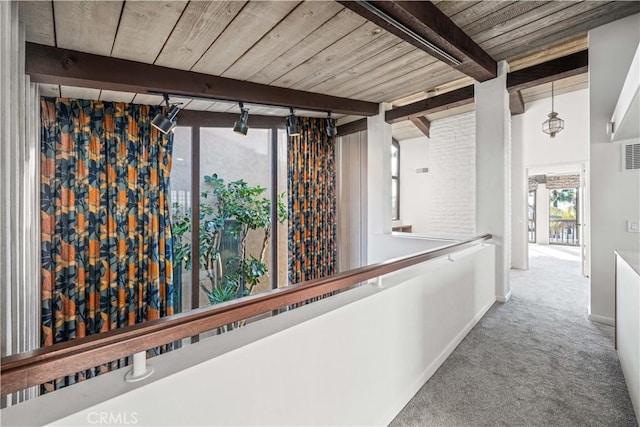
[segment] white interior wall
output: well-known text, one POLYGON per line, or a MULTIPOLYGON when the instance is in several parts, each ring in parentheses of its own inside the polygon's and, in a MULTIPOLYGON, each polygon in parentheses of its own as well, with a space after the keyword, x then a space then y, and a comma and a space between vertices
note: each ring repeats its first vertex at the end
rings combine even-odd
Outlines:
POLYGON ((367 263, 373 263, 383 249, 380 240, 384 241, 391 233, 391 148, 392 142, 391 125, 385 121, 386 105, 379 104, 379 115, 367 117, 367 162, 366 181, 367 195, 365 203, 367 215, 367 237, 366 241, 367 247, 367 263))
MULTIPOLYGON (((0 124, 0 249, 0 311, 2 315, 2 329, 1 352, 2 356, 24 352, 38 347, 40 339, 40 211, 39 194, 40 146, 39 142, 40 128, 39 98, 37 85, 30 83, 29 77, 25 75, 25 28, 18 21, 19 2, 2 1, 0 5, 0 124)), ((27 390, 9 397, 8 403, 22 400, 25 396, 34 394, 35 390, 27 390)))
POLYGON ((338 265, 339 271, 345 271, 366 265, 366 209, 366 172, 367 132, 363 131, 344 136, 339 138, 336 150, 337 157, 338 217, 338 265))
POLYGON ((156 372, 148 379, 139 383, 124 383, 122 370, 100 376, 2 411, 3 425, 56 425, 73 426, 127 424, 146 426, 183 425, 387 425, 437 369, 494 302, 494 246, 474 247, 453 255, 455 263, 442 257, 385 277, 382 288, 366 285, 154 358, 149 362, 156 372), (111 418, 99 424, 101 414, 111 418))
POLYGON ((476 234, 476 227, 475 122, 475 112, 470 112, 430 122, 430 138, 424 137, 401 141, 401 171, 400 176, 401 190, 401 220, 403 224, 411 224, 413 232, 436 237, 457 236, 471 236, 476 234), (426 173, 417 173, 415 169, 426 168, 430 170, 426 173))
POLYGON ((412 225, 412 233, 422 233, 426 234, 430 232, 428 224, 430 223, 428 208, 431 196, 428 190, 430 183, 433 179, 432 168, 428 167, 432 164, 429 154, 430 141, 425 137, 419 137, 400 141, 400 218, 401 224, 412 225), (429 172, 418 173, 416 169, 429 168, 429 172))
MULTIPOLYGON (((555 110, 565 122, 565 129, 552 138, 542 132, 542 124, 551 110, 551 98, 539 100, 525 104, 525 113, 512 117, 512 139, 513 145, 512 184, 512 253, 513 257, 512 264, 514 268, 525 268, 528 264, 528 240, 526 218, 526 210, 528 187, 528 175, 560 173, 579 173, 582 166, 588 164, 589 154, 589 130, 588 89, 555 96, 555 110), (525 218, 521 223, 520 218, 525 218)), ((549 192, 543 185, 538 187, 536 195, 536 237, 539 244, 549 244, 549 192)))
POLYGON ((512 205, 511 214, 511 268, 524 270, 528 269, 528 182, 527 171, 524 165, 524 138, 522 122, 523 120, 523 115, 511 116, 512 144, 511 173, 511 201, 512 205))
POLYGON ((640 40, 640 14, 636 14, 589 31, 589 110, 590 128, 591 244, 591 296, 590 319, 610 323, 614 323, 614 249, 640 251, 640 234, 627 232, 626 220, 638 220, 640 216, 640 171, 621 171, 621 143, 611 143, 606 131, 606 126, 611 117, 629 67, 640 40))
POLYGON ((555 110, 565 122, 565 128, 553 138, 542 132, 542 124, 551 110, 551 98, 528 102, 525 107, 525 113, 519 116, 521 121, 524 146, 524 167, 529 168, 545 168, 550 172, 564 168, 569 164, 583 164, 589 160, 589 108, 589 91, 586 89, 555 96, 555 110))

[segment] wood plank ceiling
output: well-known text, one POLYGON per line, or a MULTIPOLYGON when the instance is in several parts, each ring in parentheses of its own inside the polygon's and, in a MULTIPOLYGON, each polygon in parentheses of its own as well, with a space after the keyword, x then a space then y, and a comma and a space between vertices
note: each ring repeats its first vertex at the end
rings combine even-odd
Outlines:
MULTIPOLYGON (((419 49, 378 27, 334 1, 173 1, 20 1, 20 19, 25 24, 27 41, 74 50, 260 83, 375 102, 386 102, 401 105, 472 83, 469 78, 419 49)), ((587 30, 640 11, 640 2, 595 1, 434 1, 438 8, 496 60, 507 60, 514 69, 522 68, 585 48, 587 30)), ((48 85, 41 90, 44 95, 156 104, 161 102, 160 96, 48 85)), ((227 112, 238 112, 237 105, 198 99, 179 99, 187 109, 227 112)), ((525 102, 547 96, 548 88, 530 88, 522 93, 525 102)), ((286 108, 252 107, 252 113, 286 116, 286 108)), ((566 82, 567 91, 584 87, 586 80, 585 76, 566 82)), ((558 93, 562 93, 562 85, 558 85, 558 93)))

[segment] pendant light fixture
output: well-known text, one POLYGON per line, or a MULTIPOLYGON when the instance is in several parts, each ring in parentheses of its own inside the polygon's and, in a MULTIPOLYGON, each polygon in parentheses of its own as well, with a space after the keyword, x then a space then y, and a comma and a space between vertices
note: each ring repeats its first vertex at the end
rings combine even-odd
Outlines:
POLYGON ((554 138, 556 134, 564 129, 564 120, 559 118, 557 113, 554 110, 554 84, 555 83, 551 82, 552 88, 552 106, 551 113, 549 113, 548 118, 542 125, 542 129, 544 133, 549 134, 551 138, 554 138))
POLYGON ((164 116, 162 113, 158 113, 154 118, 151 124, 154 127, 164 134, 166 135, 174 129, 177 124, 177 120, 176 117, 179 112, 178 104, 174 104, 170 105, 169 100, 169 95, 164 93, 164 101, 168 109, 168 113, 164 116))
POLYGON ((330 137, 335 137, 337 134, 337 130, 336 123, 335 119, 332 119, 331 114, 331 112, 328 112, 328 116, 326 119, 326 127, 327 135, 330 137))
POLYGON ((294 113, 294 109, 290 106, 290 114, 287 118, 286 122, 287 132, 289 137, 295 136, 299 136, 300 134, 297 117, 296 117, 294 113))
POLYGON ((244 135, 246 135, 248 131, 248 117, 249 113, 248 109, 244 108, 243 102, 239 102, 239 106, 241 111, 241 115, 240 120, 235 122, 234 127, 234 132, 244 135))

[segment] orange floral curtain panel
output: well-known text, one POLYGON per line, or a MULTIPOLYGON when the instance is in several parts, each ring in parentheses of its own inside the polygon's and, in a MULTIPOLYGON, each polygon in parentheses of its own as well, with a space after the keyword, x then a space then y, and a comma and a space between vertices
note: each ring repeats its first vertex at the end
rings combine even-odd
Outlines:
POLYGON ((42 345, 48 345, 106 331, 173 314, 174 304, 171 232, 168 193, 173 138, 164 136, 151 126, 151 120, 162 108, 142 105, 81 100, 43 98, 41 102, 41 144, 42 294, 42 345))
POLYGON ((300 137, 289 137, 288 142, 288 193, 289 215, 289 281, 293 284, 316 278, 332 275, 337 271, 337 252, 336 181, 335 148, 334 139, 327 136, 324 118, 298 118, 301 132, 300 137))

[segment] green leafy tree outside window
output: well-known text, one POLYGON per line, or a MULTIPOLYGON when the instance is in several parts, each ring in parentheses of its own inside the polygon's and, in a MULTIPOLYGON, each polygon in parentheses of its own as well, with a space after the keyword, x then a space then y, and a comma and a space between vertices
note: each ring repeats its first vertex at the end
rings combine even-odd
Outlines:
MULTIPOLYGON (((265 257, 272 231, 271 202, 269 198, 264 196, 266 189, 259 186, 251 187, 243 180, 227 182, 213 174, 204 178, 206 184, 209 188, 200 194, 199 237, 200 251, 199 268, 205 271, 209 286, 200 285, 212 305, 251 294, 262 277, 268 274, 268 267, 265 262, 265 257), (258 253, 250 253, 247 249, 247 238, 250 231, 262 231, 262 242, 258 253), (239 241, 239 247, 237 251, 226 249, 223 244, 224 238, 239 241)), ((191 270, 191 216, 188 209, 181 210, 179 205, 174 204, 173 217, 174 254, 177 265, 187 270, 191 270)), ((285 194, 279 194, 277 202, 277 220, 281 223, 287 219, 287 211, 283 200, 285 194)))

